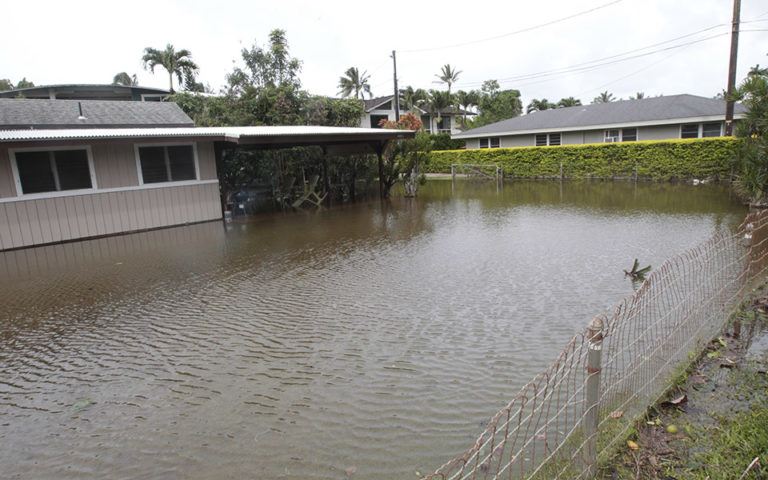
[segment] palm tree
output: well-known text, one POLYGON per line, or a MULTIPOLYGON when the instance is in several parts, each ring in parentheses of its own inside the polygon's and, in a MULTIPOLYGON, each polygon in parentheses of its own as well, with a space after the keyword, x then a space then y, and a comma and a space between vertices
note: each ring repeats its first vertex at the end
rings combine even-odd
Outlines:
POLYGON ((131 76, 126 72, 120 72, 113 77, 112 83, 113 85, 134 86, 138 85, 137 77, 135 74, 131 76))
POLYGON ((581 106, 582 104, 581 100, 575 98, 571 96, 572 97, 562 98, 557 104, 557 108, 561 108, 577 106, 581 106))
POLYGON ((415 89, 409 86, 402 90, 401 91, 402 98, 404 108, 408 110, 413 110, 417 107, 423 106, 427 102, 428 98, 428 94, 425 90, 421 89, 415 89))
POLYGON ((451 86, 457 82, 459 75, 463 72, 452 68, 450 64, 445 64, 441 69, 441 74, 435 75, 441 82, 447 85, 447 90, 450 95, 451 90, 451 86))
POLYGON ((637 100, 646 98, 646 94, 643 92, 637 92, 636 95, 632 96, 629 97, 630 100, 637 100))
POLYGON ((361 75, 356 67, 350 67, 346 71, 344 76, 340 77, 339 82, 339 93, 344 97, 350 97, 354 92, 354 98, 364 99, 364 94, 367 93, 370 99, 372 96, 371 88, 369 83, 370 76, 364 71, 361 75))
POLYGON ((615 100, 616 100, 613 94, 606 91, 604 92, 600 93, 598 96, 593 99, 592 103, 594 104, 605 103, 609 103, 615 100))
POLYGON ((192 60, 190 50, 182 49, 177 52, 170 42, 163 51, 149 47, 145 48, 142 60, 144 67, 153 73, 156 66, 162 66, 169 73, 169 90, 173 94, 173 78, 175 74, 177 78, 180 85, 185 75, 191 74, 195 74, 199 71, 199 67, 192 60))
POLYGON ((442 119, 441 113, 453 105, 452 96, 449 92, 445 92, 436 90, 430 90, 429 93, 428 106, 431 114, 437 118, 438 124, 442 119))
POLYGON ((467 91, 459 90, 454 94, 456 106, 462 110, 463 110, 463 126, 466 126, 467 122, 467 111, 472 107, 478 106, 480 99, 480 93, 476 90, 467 91))
POLYGON ((534 98, 529 104, 526 109, 526 113, 531 113, 537 111, 541 111, 556 108, 557 106, 556 104, 549 102, 545 97, 540 100, 534 98))

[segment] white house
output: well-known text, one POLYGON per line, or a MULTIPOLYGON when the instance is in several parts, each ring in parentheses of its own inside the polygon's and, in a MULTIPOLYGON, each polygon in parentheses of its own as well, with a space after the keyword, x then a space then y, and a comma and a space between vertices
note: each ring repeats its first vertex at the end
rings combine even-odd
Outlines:
MULTIPOLYGON (((451 106, 441 111, 439 121, 437 115, 433 115, 427 110, 415 106, 412 111, 419 116, 423 124, 424 130, 431 133, 442 133, 457 134, 461 132, 460 128, 459 117, 466 115, 476 115, 472 112, 466 112, 451 106)), ((359 126, 365 128, 379 128, 379 122, 383 120, 395 120, 394 100, 394 95, 378 97, 367 100, 364 100, 365 108, 365 113, 362 118, 359 126)), ((405 108, 402 98, 400 104, 400 110, 401 114, 407 113, 409 110, 405 108)))

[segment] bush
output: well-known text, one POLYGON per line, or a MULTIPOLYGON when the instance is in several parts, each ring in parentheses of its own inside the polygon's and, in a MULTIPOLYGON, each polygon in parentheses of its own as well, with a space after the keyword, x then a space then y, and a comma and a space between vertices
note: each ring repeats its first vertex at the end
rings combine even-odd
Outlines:
POLYGON ((452 139, 449 133, 439 133, 431 135, 432 145, 432 150, 448 150, 463 149, 465 146, 465 141, 458 139, 452 139))
POLYGON ((430 152, 430 160, 425 170, 429 173, 450 173, 452 164, 492 164, 501 166, 506 176, 525 178, 552 178, 562 176, 566 178, 630 178, 636 174, 640 178, 663 180, 698 178, 728 178, 740 140, 730 137, 713 138, 576 145, 437 151, 430 152))

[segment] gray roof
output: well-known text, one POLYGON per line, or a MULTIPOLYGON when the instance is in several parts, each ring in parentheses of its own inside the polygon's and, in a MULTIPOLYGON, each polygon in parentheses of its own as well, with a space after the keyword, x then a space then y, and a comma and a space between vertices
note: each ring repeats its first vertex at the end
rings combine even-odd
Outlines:
MULTIPOLYGON (((630 126, 634 124, 673 123, 677 120, 683 122, 687 119, 714 117, 720 117, 724 119, 726 102, 722 100, 686 94, 681 94, 633 100, 625 100, 606 103, 545 110, 497 122, 454 135, 457 138, 473 138, 481 135, 498 134, 506 134, 511 135, 535 131, 587 130, 591 127, 599 128, 617 125, 630 126)), ((746 112, 745 106, 736 103, 735 113, 740 115, 746 112)))
POLYGON ((86 128, 100 127, 106 128, 159 127, 190 127, 195 125, 176 103, 169 102, 137 102, 90 100, 0 99, 0 129, 5 130, 17 129, 86 128), (85 119, 79 119, 79 104, 81 105, 85 119))
MULTIPOLYGON (((378 106, 390 101, 394 98, 394 95, 387 95, 389 96, 376 97, 364 101, 365 112, 369 112, 377 109, 378 106)), ((441 114, 452 115, 475 115, 475 113, 457 108, 454 106, 448 106, 448 107, 441 109, 441 114)), ((401 97, 401 111, 405 112, 407 109, 403 107, 404 102, 401 97)), ((416 107, 420 111, 424 113, 428 113, 428 109, 416 107)))

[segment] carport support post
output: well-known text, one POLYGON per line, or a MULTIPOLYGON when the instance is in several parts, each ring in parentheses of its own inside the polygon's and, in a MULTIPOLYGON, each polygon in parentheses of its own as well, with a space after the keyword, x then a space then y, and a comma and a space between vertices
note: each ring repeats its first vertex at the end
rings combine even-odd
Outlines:
MULTIPOLYGON (((220 179, 223 171, 223 158, 224 142, 214 142, 214 153, 216 173, 216 178, 220 179)), ((220 199, 222 214, 223 219, 225 214, 226 208, 226 193, 222 185, 221 181, 219 181, 220 199)))
POLYGON ((328 175, 328 162, 327 147, 323 146, 322 149, 322 159, 323 179, 324 179, 323 183, 326 194, 326 202, 329 206, 331 204, 330 183, 328 175))
POLYGON ((384 173, 383 158, 383 151, 385 146, 385 142, 378 142, 372 145, 377 155, 378 165, 379 186, 380 198, 385 199, 384 173))

